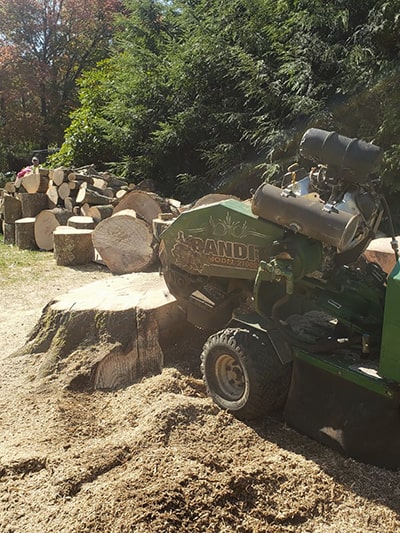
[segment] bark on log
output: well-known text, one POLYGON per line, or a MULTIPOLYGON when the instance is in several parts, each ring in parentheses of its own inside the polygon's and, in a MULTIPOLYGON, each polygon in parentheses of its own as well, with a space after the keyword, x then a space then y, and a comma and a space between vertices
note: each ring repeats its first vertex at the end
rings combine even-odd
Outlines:
POLYGON ((21 201, 22 217, 35 217, 43 210, 48 209, 48 198, 46 194, 42 193, 35 193, 31 194, 27 193, 19 193, 19 197, 21 201))
POLYGON ((139 278, 134 274, 106 279, 69 292, 50 302, 45 308, 26 345, 19 353, 40 353, 38 377, 51 376, 58 377, 62 384, 72 389, 113 389, 129 385, 145 375, 160 373, 163 366, 164 356, 168 357, 170 351, 176 353, 176 339, 183 322, 183 315, 158 273, 141 273, 139 278))
POLYGON ((94 229, 95 224, 93 218, 89 216, 73 216, 67 220, 67 226, 72 227, 78 229, 94 229))
POLYGON ((23 176, 22 180, 22 184, 27 192, 32 194, 35 193, 46 193, 49 183, 49 177, 43 176, 39 173, 30 173, 23 176))
POLYGON ((8 194, 4 194, 3 200, 3 204, 4 220, 7 224, 14 224, 16 220, 22 218, 22 207, 20 199, 14 196, 8 194))
POLYGON ((4 221, 3 222, 3 223, 4 244, 9 245, 14 245, 15 243, 15 223, 8 223, 4 221))
POLYGON ((14 194, 16 192, 16 188, 14 183, 12 182, 6 182, 4 186, 5 191, 10 194, 14 194))
POLYGON ((148 224, 151 224, 153 219, 157 218, 160 213, 165 212, 170 212, 171 210, 168 201, 154 193, 136 190, 134 190, 125 195, 114 209, 114 213, 127 209, 131 209, 135 211, 139 217, 143 218, 148 224))
POLYGON ((229 199, 234 199, 239 200, 239 198, 233 195, 231 195, 215 193, 216 194, 209 194, 202 197, 196 201, 191 205, 191 208, 196 208, 202 206, 208 205, 212 203, 218 202, 229 199))
POLYGON ((89 216, 93 218, 96 224, 100 222, 100 221, 113 215, 114 207, 111 205, 100 205, 98 206, 92 206, 88 209, 87 214, 87 216, 89 216))
POLYGON ((144 221, 136 218, 130 214, 125 213, 119 216, 115 215, 105 219, 98 224, 93 232, 92 237, 94 246, 109 269, 114 273, 121 274, 143 271, 152 265, 156 259, 156 251, 151 226, 144 221))
POLYGON ((50 210, 45 210, 41 211, 36 218, 34 227, 35 239, 39 249, 45 250, 49 251, 53 249, 53 233, 56 228, 61 225, 66 225, 67 221, 72 215, 71 211, 61 208, 57 208, 50 210))
POLYGON ((34 233, 34 229, 35 217, 27 217, 17 220, 15 224, 15 243, 19 249, 33 250, 37 250, 37 245, 35 239, 34 233))
POLYGON ((69 266, 78 265, 82 265, 90 263, 94 258, 94 250, 91 235, 93 230, 87 229, 78 229, 74 227, 64 226, 59 226, 53 231, 54 251, 54 255, 57 265, 69 266))
POLYGON ((106 205, 112 203, 113 199, 100 193, 93 189, 90 189, 87 183, 83 182, 80 187, 76 199, 77 204, 87 203, 90 205, 106 205))

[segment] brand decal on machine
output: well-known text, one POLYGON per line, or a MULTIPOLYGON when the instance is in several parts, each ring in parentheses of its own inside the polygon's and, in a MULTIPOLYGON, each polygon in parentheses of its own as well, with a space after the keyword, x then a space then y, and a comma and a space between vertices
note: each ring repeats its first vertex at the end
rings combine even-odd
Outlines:
POLYGON ((246 269, 257 269, 259 264, 261 248, 254 245, 241 242, 211 238, 207 238, 195 237, 191 235, 185 235, 183 231, 179 231, 177 236, 177 240, 172 250, 172 254, 175 258, 176 264, 189 269, 201 273, 205 266, 215 265, 246 269))

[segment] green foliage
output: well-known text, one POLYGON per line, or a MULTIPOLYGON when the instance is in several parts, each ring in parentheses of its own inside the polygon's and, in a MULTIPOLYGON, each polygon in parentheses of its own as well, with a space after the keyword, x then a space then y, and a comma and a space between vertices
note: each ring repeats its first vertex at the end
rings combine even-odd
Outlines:
POLYGON ((189 199, 244 162, 264 179, 274 180, 280 170, 296 158, 299 139, 306 128, 311 126, 337 130, 349 136, 357 136, 380 143, 386 151, 385 178, 392 188, 400 188, 395 177, 399 174, 399 75, 398 58, 400 47, 398 40, 399 21, 397 2, 342 0, 327 2, 323 0, 178 0, 125 0, 127 11, 118 18, 118 28, 111 59, 100 63, 96 69, 84 75, 80 84, 80 108, 73 113, 71 126, 66 131, 65 143, 56 158, 59 163, 80 164, 91 162, 111 166, 133 182, 150 177, 158 183, 160 190, 168 194, 179 193, 189 199))

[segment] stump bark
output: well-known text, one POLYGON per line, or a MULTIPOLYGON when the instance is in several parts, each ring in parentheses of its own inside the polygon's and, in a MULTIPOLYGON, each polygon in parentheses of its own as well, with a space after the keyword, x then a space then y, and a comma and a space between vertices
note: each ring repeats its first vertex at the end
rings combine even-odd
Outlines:
POLYGON ((26 218, 31 217, 35 217, 42 211, 48 209, 48 198, 46 194, 42 193, 19 193, 19 197, 21 201, 22 217, 26 218))
POLYGON ((17 220, 15 224, 15 243, 19 249, 36 250, 37 246, 34 234, 34 229, 35 217, 28 217, 17 220))
POLYGON ((53 231, 54 255, 57 265, 70 266, 89 264, 94 258, 94 250, 91 235, 93 230, 89 229, 78 229, 74 227, 64 226, 59 226, 53 231))
POLYGON ((72 212, 61 208, 53 208, 55 209, 41 211, 36 218, 34 227, 35 239, 37 244, 40 249, 49 251, 53 249, 53 233, 56 228, 61 225, 66 225, 68 219, 72 216, 72 212))
POLYGON ((165 355, 170 353, 176 344, 176 338, 183 319, 182 313, 158 273, 140 273, 111 278, 105 281, 96 282, 81 288, 73 290, 53 300, 46 306, 27 343, 19 352, 38 354, 38 376, 42 378, 48 376, 57 377, 72 389, 114 389, 128 385, 146 375, 161 372, 165 355))
POLYGON ((3 201, 3 211, 4 221, 8 224, 14 224, 16 220, 22 218, 22 208, 20 199, 17 198, 9 194, 4 194, 3 201))

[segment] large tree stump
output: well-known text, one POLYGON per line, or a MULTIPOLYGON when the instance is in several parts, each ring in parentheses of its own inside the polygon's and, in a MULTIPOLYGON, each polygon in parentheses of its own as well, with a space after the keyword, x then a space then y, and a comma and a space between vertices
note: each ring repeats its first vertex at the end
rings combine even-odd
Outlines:
POLYGON ((142 273, 115 277, 72 290, 50 302, 45 308, 26 345, 19 351, 24 353, 39 354, 38 376, 42 378, 46 376, 58 377, 68 387, 78 389, 113 389, 129 385, 145 375, 159 373, 163 367, 164 356, 176 351, 177 337, 182 325, 183 315, 158 273, 142 273))
POLYGON ((22 217, 26 218, 29 217, 35 217, 42 211, 48 209, 48 198, 46 194, 42 193, 19 193, 19 197, 21 201, 22 213, 22 217))
POLYGON ((143 271, 152 265, 156 259, 156 252, 152 230, 151 226, 144 221, 139 219, 134 216, 134 211, 128 210, 120 214, 116 214, 100 222, 93 231, 92 237, 94 246, 109 269, 113 272, 119 274, 123 274, 143 271))
POLYGON ((78 229, 74 227, 64 226, 59 226, 53 231, 54 255, 57 265, 69 266, 89 264, 94 258, 94 250, 91 235, 93 230, 87 229, 78 229))
POLYGON ((3 201, 3 211, 4 221, 9 224, 14 224, 16 220, 22 218, 22 208, 20 199, 13 196, 9 194, 4 194, 3 201))
POLYGON ((35 217, 28 217, 17 220, 15 224, 15 242, 18 248, 21 249, 36 250, 37 246, 34 234, 34 229, 35 217))
POLYGON ((56 208, 51 210, 44 210, 40 212, 36 218, 34 227, 35 239, 37 244, 40 249, 49 251, 53 249, 53 233, 56 228, 61 225, 66 225, 68 220, 72 215, 73 213, 65 209, 60 208, 56 208))

